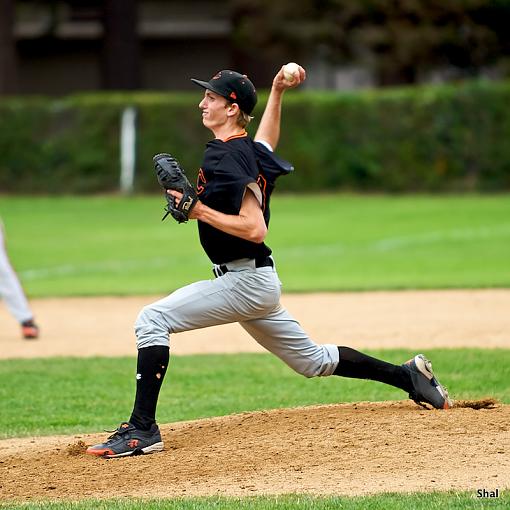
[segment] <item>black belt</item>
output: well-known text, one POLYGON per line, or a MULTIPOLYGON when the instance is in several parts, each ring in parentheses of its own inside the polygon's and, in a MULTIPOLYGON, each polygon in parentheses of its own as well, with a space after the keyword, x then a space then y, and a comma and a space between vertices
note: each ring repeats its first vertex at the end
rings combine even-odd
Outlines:
POLYGON ((272 258, 268 256, 259 259, 255 259, 255 266, 256 268, 265 267, 273 267, 274 263, 272 258))
MULTIPOLYGON (((273 267, 274 263, 272 258, 268 256, 264 257, 255 259, 255 268, 268 267, 273 267)), ((230 271, 226 264, 221 264, 213 268, 213 272, 216 277, 222 276, 224 274, 230 271)))

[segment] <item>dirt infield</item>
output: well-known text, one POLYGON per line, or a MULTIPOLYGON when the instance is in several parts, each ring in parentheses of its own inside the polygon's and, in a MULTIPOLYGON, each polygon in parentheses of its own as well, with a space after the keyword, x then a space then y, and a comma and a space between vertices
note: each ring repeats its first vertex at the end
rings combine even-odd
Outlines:
POLYGON ((411 403, 386 402, 320 406, 252 413, 161 426, 166 449, 161 453, 140 457, 106 460, 83 455, 84 446, 100 441, 105 434, 0 441, 0 500, 69 499, 123 497, 159 497, 213 495, 255 495, 299 492, 320 495, 357 495, 391 491, 468 490, 475 495, 477 489, 510 488, 510 405, 478 410, 462 407, 447 411, 423 410, 411 403))
MULTIPOLYGON (((364 349, 400 347, 420 350, 437 347, 510 347, 510 289, 494 290, 473 290, 382 292, 284 295, 281 301, 318 343, 336 343, 364 349)), ((20 358, 59 356, 136 356, 133 324, 141 308, 162 296, 144 297, 116 298, 110 297, 33 300, 32 304, 42 331, 41 340, 32 342, 20 341, 18 325, 7 312, 4 306, 0 306, 0 358, 20 358)), ((261 347, 235 324, 177 334, 171 340, 172 354, 262 352, 261 347)))
MULTIPOLYGON (((283 494, 295 492, 322 495, 358 495, 391 491, 473 490, 510 489, 510 406, 487 401, 461 402, 451 411, 424 410, 410 402, 358 403, 257 412, 161 426, 166 451, 158 454, 134 458, 106 460, 85 456, 85 447, 105 439, 103 434, 0 440, 0 502, 16 500, 178 496, 283 494)), ((510 347, 510 290, 463 291, 293 295, 283 297, 283 302, 318 342, 332 341, 360 348, 404 347, 419 350, 435 347, 510 347)), ((1 307, 0 311, 0 357, 135 355, 132 326, 138 310, 152 298, 75 298, 32 301, 43 331, 40 341, 20 341, 17 326, 1 307)), ((175 354, 215 352, 256 352, 261 349, 236 324, 176 335, 171 345, 175 354)))

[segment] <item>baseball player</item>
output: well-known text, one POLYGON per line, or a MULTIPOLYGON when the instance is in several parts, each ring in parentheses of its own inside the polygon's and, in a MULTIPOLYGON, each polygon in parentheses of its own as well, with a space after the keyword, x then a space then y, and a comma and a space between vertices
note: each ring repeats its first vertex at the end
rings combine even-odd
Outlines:
POLYGON ((20 324, 22 337, 25 339, 36 339, 39 335, 39 330, 34 321, 33 315, 22 287, 16 274, 10 262, 7 253, 3 225, 0 219, 0 297, 3 298, 9 311, 20 324))
POLYGON ((155 418, 158 395, 169 363, 169 334, 237 321, 254 339, 304 377, 332 375, 378 381, 403 389, 417 403, 439 409, 448 409, 452 404, 447 392, 434 375, 429 361, 421 353, 402 365, 394 365, 368 356, 351 348, 332 344, 320 345, 313 341, 280 302, 281 285, 276 268, 276 259, 265 242, 270 216, 270 197, 277 178, 290 172, 292 165, 273 154, 279 141, 282 98, 285 91, 302 83, 306 77, 304 68, 300 67, 291 81, 286 78, 283 66, 273 80, 271 91, 255 137, 251 139, 245 130, 257 100, 255 88, 246 76, 230 70, 220 71, 208 81, 191 80, 205 92, 199 104, 203 125, 213 133, 214 139, 207 144, 195 191, 184 176, 177 161, 168 154, 161 154, 154 157, 159 182, 167 188, 168 212, 178 221, 197 220, 199 237, 203 248, 213 265, 214 279, 193 283, 142 309, 135 324, 138 351, 136 393, 133 411, 128 421, 122 423, 105 442, 88 448, 86 453, 110 458, 162 451, 163 443, 155 418))

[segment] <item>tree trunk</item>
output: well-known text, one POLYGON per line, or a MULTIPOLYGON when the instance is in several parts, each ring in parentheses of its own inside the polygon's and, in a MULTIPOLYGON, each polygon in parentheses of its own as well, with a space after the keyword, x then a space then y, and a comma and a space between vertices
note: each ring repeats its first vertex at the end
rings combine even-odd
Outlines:
POLYGON ((17 55, 13 31, 14 23, 14 0, 0 0, 0 90, 0 94, 8 94, 17 92, 17 55))

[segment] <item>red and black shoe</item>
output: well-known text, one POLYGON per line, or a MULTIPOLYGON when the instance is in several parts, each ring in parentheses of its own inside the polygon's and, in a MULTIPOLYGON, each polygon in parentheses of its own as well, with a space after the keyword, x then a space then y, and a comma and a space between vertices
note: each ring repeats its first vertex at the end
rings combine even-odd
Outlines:
POLYGON ((39 336, 39 328, 32 319, 30 320, 24 321, 21 325, 21 329, 23 338, 26 339, 37 339, 39 336))
POLYGON ((162 451, 164 447, 158 425, 154 423, 149 431, 137 430, 131 423, 123 422, 104 443, 90 446, 85 453, 105 458, 111 458, 152 453, 162 451))

